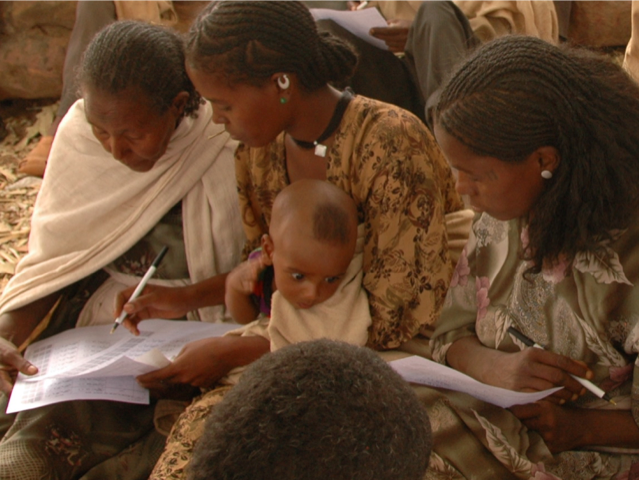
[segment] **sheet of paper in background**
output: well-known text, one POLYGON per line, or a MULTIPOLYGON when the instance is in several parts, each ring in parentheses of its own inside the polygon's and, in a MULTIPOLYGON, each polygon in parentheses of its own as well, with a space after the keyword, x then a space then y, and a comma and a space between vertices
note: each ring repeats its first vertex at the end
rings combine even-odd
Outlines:
POLYGON ((7 414, 64 401, 101 399, 144 404, 149 404, 149 392, 138 385, 134 377, 166 366, 180 351, 185 344, 202 338, 219 336, 239 326, 235 324, 215 324, 192 321, 146 320, 139 324, 140 336, 134 337, 123 327, 110 334, 111 324, 72 329, 30 345, 25 352, 25 357, 39 368, 39 373, 33 377, 19 374, 8 405, 7 414))
POLYGON ((564 387, 558 387, 544 391, 531 393, 517 392, 484 384, 454 369, 418 356, 411 356, 402 359, 389 362, 389 366, 393 367, 407 382, 464 392, 480 400, 505 408, 515 405, 533 403, 552 394, 564 387))
POLYGON ((365 41, 375 46, 384 50, 389 50, 385 42, 374 37, 369 34, 370 28, 381 27, 388 27, 387 22, 377 8, 367 8, 355 11, 325 9, 319 8, 311 8, 310 10, 315 20, 330 19, 339 25, 365 41))

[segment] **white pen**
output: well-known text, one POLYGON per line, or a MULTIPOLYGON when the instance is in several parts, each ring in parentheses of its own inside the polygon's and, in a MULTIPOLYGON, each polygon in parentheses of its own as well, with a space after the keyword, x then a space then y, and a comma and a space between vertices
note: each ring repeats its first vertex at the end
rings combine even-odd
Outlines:
MULTIPOLYGON (((160 263, 167 252, 169 247, 164 246, 160 252, 154 260, 151 266, 142 278, 132 294, 129 299, 128 302, 135 300, 142 292, 150 279, 155 273, 160 263)), ((112 334, 116 329, 124 320, 128 314, 123 310, 115 321, 110 333, 112 334)))
MULTIPOLYGON (((607 401, 614 405, 617 405, 609 396, 606 392, 586 379, 570 374, 570 376, 580 383, 583 386, 598 397, 607 401)), ((535 342, 513 327, 511 326, 506 330, 521 341, 527 346, 541 349, 545 349, 543 346, 535 342)))

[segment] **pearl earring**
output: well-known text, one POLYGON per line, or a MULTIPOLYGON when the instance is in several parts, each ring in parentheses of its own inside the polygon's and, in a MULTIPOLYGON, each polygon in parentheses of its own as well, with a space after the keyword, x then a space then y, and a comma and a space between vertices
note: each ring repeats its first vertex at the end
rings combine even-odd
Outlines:
POLYGON ((286 74, 285 74, 277 78, 277 80, 278 86, 283 90, 289 89, 290 85, 290 80, 286 74))
POLYGON ((546 179, 547 180, 551 179, 553 176, 552 172, 548 170, 543 170, 541 173, 542 178, 546 179))

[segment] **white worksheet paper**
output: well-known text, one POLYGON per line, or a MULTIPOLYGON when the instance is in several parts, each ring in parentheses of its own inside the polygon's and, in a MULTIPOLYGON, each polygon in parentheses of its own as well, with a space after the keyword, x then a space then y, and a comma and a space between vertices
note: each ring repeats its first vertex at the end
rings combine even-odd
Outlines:
POLYGON ((529 393, 517 392, 484 384, 454 369, 418 356, 411 356, 402 359, 388 362, 407 382, 464 392, 480 400, 505 408, 515 405, 533 403, 550 395, 564 387, 558 387, 538 392, 529 393))
POLYGON ((355 11, 326 9, 320 8, 312 8, 310 10, 315 20, 320 20, 327 19, 332 20, 339 25, 365 41, 375 46, 384 50, 389 50, 385 42, 370 35, 369 29, 379 27, 388 27, 388 24, 377 8, 367 8, 355 11))
POLYGON ((191 321, 176 321, 153 319, 139 323, 140 336, 134 336, 122 326, 110 335, 112 324, 72 329, 30 345, 25 352, 25 358, 39 368, 39 374, 32 376, 19 374, 8 404, 7 414, 69 400, 110 400, 142 404, 149 404, 149 392, 138 384, 134 377, 167 366, 186 343, 203 338, 220 336, 240 326, 236 324, 219 324, 191 321))

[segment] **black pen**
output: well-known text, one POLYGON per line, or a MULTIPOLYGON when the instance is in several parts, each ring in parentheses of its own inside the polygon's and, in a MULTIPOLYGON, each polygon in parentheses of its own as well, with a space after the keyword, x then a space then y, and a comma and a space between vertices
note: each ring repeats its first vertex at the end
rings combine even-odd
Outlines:
MULTIPOLYGON (((586 379, 570 374, 572 378, 578 381, 583 386, 595 395, 609 402, 614 405, 617 405, 609 396, 606 392, 586 379)), ((507 331, 526 345, 526 346, 535 348, 544 349, 544 347, 535 342, 513 327, 511 325, 507 331)))
MULTIPOLYGON (((164 246, 160 252, 154 260, 151 266, 148 271, 144 275, 129 299, 128 302, 135 300, 142 292, 149 280, 155 273, 160 263, 167 252, 169 247, 164 246)), ((115 321, 110 333, 113 333, 119 325, 123 322, 127 315, 127 314, 123 309, 121 313, 115 321)))

